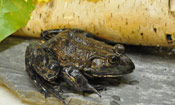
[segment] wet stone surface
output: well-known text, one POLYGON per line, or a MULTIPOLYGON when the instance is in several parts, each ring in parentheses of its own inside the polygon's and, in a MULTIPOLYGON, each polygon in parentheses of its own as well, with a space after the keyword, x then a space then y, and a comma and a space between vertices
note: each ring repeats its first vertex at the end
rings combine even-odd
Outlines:
POLYGON ((139 81, 135 80, 131 81, 129 81, 130 86, 131 85, 135 85, 139 83, 139 81))
POLYGON ((111 101, 110 104, 111 105, 121 105, 117 103, 119 102, 115 101, 111 101))
MULTIPOLYGON (((102 83, 106 88, 100 92, 102 96, 100 99, 96 94, 87 94, 86 93, 84 97, 81 93, 77 93, 64 83, 61 84, 63 88, 63 94, 69 104, 67 105, 174 105, 175 103, 175 53, 173 49, 169 49, 149 47, 141 47, 127 46, 127 55, 132 59, 135 64, 136 68, 134 72, 121 78, 109 79, 105 81, 105 78, 102 83)), ((27 40, 13 37, 9 37, 0 44, 0 83, 4 84, 18 95, 20 99, 31 103, 43 105, 59 105, 61 104, 58 99, 51 97, 45 99, 43 95, 39 93, 37 89, 33 85, 25 71, 24 57, 26 46, 36 40, 27 40)), ((95 80, 97 82, 99 81, 95 80)))

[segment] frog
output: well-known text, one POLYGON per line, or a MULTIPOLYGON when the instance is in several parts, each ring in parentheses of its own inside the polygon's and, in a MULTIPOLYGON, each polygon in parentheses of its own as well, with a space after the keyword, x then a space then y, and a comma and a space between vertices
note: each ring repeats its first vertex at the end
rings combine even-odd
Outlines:
POLYGON ((127 56, 125 52, 125 48, 122 44, 118 44, 112 45, 106 42, 101 40, 101 38, 97 37, 93 34, 89 32, 83 30, 77 29, 69 29, 63 28, 65 29, 58 29, 46 30, 41 32, 41 43, 32 43, 27 46, 25 54, 25 64, 27 73, 34 84, 38 89, 45 97, 54 96, 62 100, 65 100, 62 96, 62 90, 59 86, 61 79, 68 84, 72 88, 79 92, 90 92, 95 93, 101 97, 101 96, 98 90, 98 86, 93 84, 93 85, 89 83, 88 78, 111 78, 120 77, 133 72, 135 68, 135 66, 131 59, 127 56))

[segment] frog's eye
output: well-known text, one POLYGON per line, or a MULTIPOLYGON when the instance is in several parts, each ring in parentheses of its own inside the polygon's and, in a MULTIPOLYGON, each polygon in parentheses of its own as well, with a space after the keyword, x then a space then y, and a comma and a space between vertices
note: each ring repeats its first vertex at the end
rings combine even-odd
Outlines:
POLYGON ((116 53, 124 54, 125 52, 125 47, 123 45, 119 44, 118 44, 114 46, 114 49, 116 53))
POLYGON ((119 62, 119 58, 117 56, 113 55, 109 57, 108 62, 112 64, 118 64, 119 62))

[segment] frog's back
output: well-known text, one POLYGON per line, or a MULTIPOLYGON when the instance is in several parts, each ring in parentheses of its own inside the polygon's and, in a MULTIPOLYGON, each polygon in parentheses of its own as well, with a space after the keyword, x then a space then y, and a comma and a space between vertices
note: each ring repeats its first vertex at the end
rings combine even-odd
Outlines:
POLYGON ((113 53, 112 46, 109 45, 103 42, 98 41, 92 38, 87 37, 83 34, 87 34, 85 33, 78 32, 72 31, 64 31, 60 33, 47 42, 47 46, 48 46, 56 52, 56 54, 60 62, 60 64, 64 66, 69 65, 74 65, 77 67, 81 67, 83 68, 91 57, 96 56, 103 56, 110 53, 113 53))

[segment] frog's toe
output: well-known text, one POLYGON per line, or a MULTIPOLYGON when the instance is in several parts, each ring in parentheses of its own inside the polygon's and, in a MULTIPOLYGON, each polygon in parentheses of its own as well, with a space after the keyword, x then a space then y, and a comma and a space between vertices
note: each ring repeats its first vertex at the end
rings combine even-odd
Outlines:
POLYGON ((47 97, 53 96, 59 99, 65 104, 65 97, 64 99, 62 88, 61 90, 60 86, 55 86, 54 84, 48 83, 45 82, 45 83, 42 88, 42 91, 45 93, 43 93, 47 99, 47 97))
POLYGON ((89 84, 88 85, 86 88, 87 88, 87 91, 91 91, 95 93, 100 97, 101 97, 101 95, 94 87, 89 84))
POLYGON ((48 91, 43 87, 42 88, 40 91, 40 93, 42 93, 43 94, 45 98, 50 97, 50 95, 48 91))
POLYGON ((44 94, 45 98, 52 96, 53 96, 59 99, 66 105, 64 95, 63 97, 63 92, 61 88, 59 87, 61 86, 55 86, 54 84, 48 83, 46 80, 43 84, 40 80, 40 85, 39 86, 41 87, 37 87, 40 89, 42 94, 44 94))
POLYGON ((63 90, 59 87, 61 86, 53 86, 53 88, 51 88, 51 91, 53 95, 54 96, 62 100, 66 100, 65 99, 63 95, 63 90))

